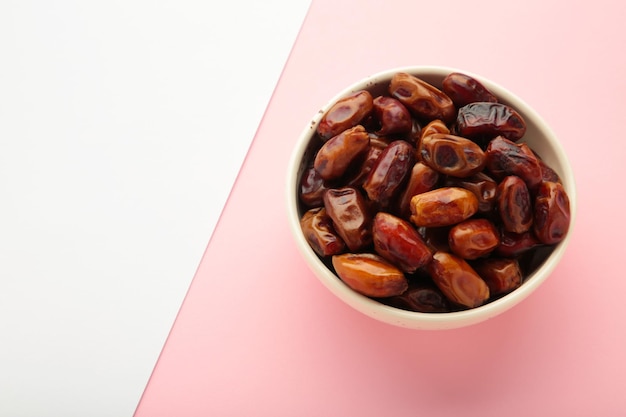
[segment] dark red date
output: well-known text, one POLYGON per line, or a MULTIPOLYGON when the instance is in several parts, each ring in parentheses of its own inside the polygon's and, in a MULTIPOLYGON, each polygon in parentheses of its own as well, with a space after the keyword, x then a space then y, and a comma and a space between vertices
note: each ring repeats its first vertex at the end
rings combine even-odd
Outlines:
POLYGON ((518 261, 514 259, 498 258, 480 259, 471 265, 485 282, 489 288, 491 296, 506 294, 516 289, 522 284, 523 276, 518 261))
POLYGON ((373 110, 373 97, 368 91, 364 90, 354 93, 337 101, 322 117, 318 125, 317 132, 323 140, 327 140, 337 135, 345 130, 355 126, 363 122, 365 118, 371 114, 373 110))
POLYGON ((456 113, 456 109, 451 99, 440 90, 428 83, 412 75, 405 73, 397 73, 393 77, 390 83, 389 90, 390 95, 401 102, 417 117, 422 120, 429 121, 440 119, 448 124, 453 121, 456 113))
POLYGON ((397 266, 405 272, 412 273, 429 262, 432 256, 432 252, 415 229, 412 224, 402 219, 388 213, 380 212, 374 217, 373 226, 372 237, 375 249, 377 253, 397 266))
POLYGON ((301 179, 300 188, 300 199, 305 206, 309 207, 318 207, 323 205, 323 196, 327 189, 324 181, 314 167, 306 169, 301 179))
POLYGON ((386 135, 406 133, 411 131, 412 127, 412 119, 410 114, 406 107, 399 101, 391 97, 379 96, 373 100, 374 111, 380 124, 380 129, 375 133, 379 135, 386 135))
POLYGON ((421 285, 410 285, 408 290, 400 295, 392 297, 386 300, 387 304, 400 309, 411 311, 427 313, 442 313, 451 311, 450 304, 441 291, 436 286, 423 284, 421 285))
POLYGON ((511 107, 501 103, 481 102, 475 102, 462 107, 458 111, 456 122, 456 128, 459 135, 473 139, 486 137, 490 139, 500 135, 505 137, 512 141, 516 141, 522 138, 526 131, 526 123, 520 114, 511 107))
POLYGON ((501 136, 491 140, 486 150, 486 167, 493 176, 497 178, 502 178, 508 175, 515 175, 523 180, 532 191, 542 180, 542 169, 539 160, 526 144, 517 144, 501 136))
POLYGON ((563 240, 569 229, 571 215, 569 198, 562 184, 554 182, 542 182, 538 189, 535 200, 534 211, 534 225, 533 229, 538 239, 545 244, 555 244, 563 240))
POLYGON ((324 207, 318 207, 310 210, 305 213, 300 222, 305 238, 314 251, 321 256, 328 256, 338 254, 344 251, 346 245, 334 229, 332 222, 324 207))
POLYGON ((338 189, 329 189, 324 195, 324 206, 328 215, 332 220, 334 228, 350 250, 354 252, 363 248, 371 243, 371 218, 366 201, 362 194, 355 187, 345 187, 338 189))
POLYGON ((442 83, 442 89, 445 94, 450 97, 454 104, 459 108, 471 103, 478 102, 498 102, 497 97, 493 94, 476 79, 465 74, 459 73, 452 73, 445 77, 442 83))
POLYGON ((413 165, 414 159, 414 148, 406 141, 398 140, 392 142, 386 147, 378 158, 375 164, 363 185, 369 199, 377 203, 382 207, 387 207, 392 199, 407 176, 413 165))

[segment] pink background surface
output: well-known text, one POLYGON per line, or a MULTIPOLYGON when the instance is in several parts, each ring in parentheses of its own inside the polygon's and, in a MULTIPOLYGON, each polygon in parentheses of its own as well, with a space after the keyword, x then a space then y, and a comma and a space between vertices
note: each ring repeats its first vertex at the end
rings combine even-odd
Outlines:
POLYGON ((624 8, 617 1, 571 2, 528 1, 523 3, 446 1, 439 2, 314 0, 224 211, 138 407, 135 416, 415 416, 494 416, 617 416, 626 414, 626 324, 626 282, 621 264, 626 255, 623 182, 626 175, 624 127, 626 88, 624 8), (468 328, 445 331, 413 331, 379 323, 342 304, 319 283, 296 251, 287 225, 284 192, 286 166, 296 138, 321 105, 347 85, 367 75, 398 65, 446 65, 478 73, 512 90, 540 112, 560 138, 575 170, 578 192, 578 216, 571 243, 562 262, 547 282, 526 300, 500 317, 468 328))

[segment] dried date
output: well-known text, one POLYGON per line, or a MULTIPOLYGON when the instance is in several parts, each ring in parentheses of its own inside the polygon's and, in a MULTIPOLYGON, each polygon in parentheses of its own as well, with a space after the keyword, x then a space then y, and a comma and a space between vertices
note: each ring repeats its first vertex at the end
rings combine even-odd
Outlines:
POLYGON ((475 196, 471 191, 462 188, 454 187, 444 187, 416 195, 411 200, 411 215, 410 220, 416 225, 422 227, 439 227, 453 225, 467 219, 475 214, 478 209, 478 201, 475 196))
POLYGON ((428 264, 427 269, 434 283, 444 294, 449 300, 456 304, 469 308, 477 307, 483 304, 489 299, 490 295, 489 288, 485 282, 471 267, 466 261, 455 255, 444 252, 436 252, 433 256, 432 261, 428 264))
POLYGON ((360 253, 356 254, 349 253, 345 254, 332 256, 332 264, 339 278, 347 285, 354 290, 366 296, 380 298, 396 296, 401 294, 407 290, 408 286, 408 282, 403 272, 391 263, 378 255, 367 253, 360 253))
POLYGON ((410 223, 389 213, 379 212, 374 218, 373 223, 372 238, 376 252, 381 256, 391 262, 405 272, 412 273, 429 262, 432 256, 432 252, 422 239, 420 235, 410 223))
POLYGON ((530 194, 528 188, 523 180, 516 176, 507 176, 499 183, 497 191, 497 202, 498 212, 505 231, 517 233, 523 233, 529 231, 533 223, 533 207, 530 194))
POLYGON ((440 119, 447 123, 453 122, 456 113, 456 109, 451 99, 440 90, 428 83, 412 75, 400 72, 394 75, 390 83, 389 90, 390 95, 398 100, 402 103, 418 118, 425 121, 440 119))
POLYGON ((314 251, 321 256, 328 256, 338 254, 344 251, 346 245, 334 229, 332 222, 324 207, 319 207, 307 211, 303 216, 300 223, 305 237, 307 241, 314 251))
POLYGON ((314 162, 314 167, 318 172, 321 177, 325 180, 337 179, 343 175, 351 164, 368 150, 369 142, 369 135, 361 124, 344 131, 325 142, 321 147, 317 153, 314 162))
POLYGON ((364 183, 363 188, 366 192, 369 199, 377 203, 382 207, 387 207, 401 185, 404 181, 413 165, 414 157, 414 149, 408 142, 401 140, 397 140, 390 143, 383 151, 378 158, 375 164, 364 183))
POLYGON ((442 90, 453 102, 457 108, 459 108, 471 103, 478 102, 498 102, 497 97, 487 89, 484 85, 474 78, 462 73, 455 72, 450 74, 445 77, 442 83, 442 90))
POLYGON ((405 106, 399 101, 391 97, 379 96, 373 100, 374 111, 380 124, 380 129, 375 133, 379 135, 385 135, 398 134, 410 132, 413 126, 411 115, 405 106))
POLYGON ((569 229, 571 215, 569 198, 562 184, 554 182, 542 182, 537 191, 534 207, 534 222, 533 229, 538 239, 545 244, 555 244, 563 240, 569 229))
POLYGON ((360 192, 354 187, 345 187, 338 189, 329 189, 324 195, 324 206, 328 215, 332 220, 334 228, 350 250, 354 252, 359 250, 365 247, 371 243, 371 218, 366 200, 360 192))
POLYGON ((529 147, 524 143, 517 144, 501 136, 490 141, 486 150, 486 167, 493 176, 497 178, 502 178, 508 175, 515 175, 523 180, 532 191, 542 180, 542 169, 539 160, 529 147))
POLYGON ((359 124, 365 120, 373 111, 373 98, 370 92, 365 90, 361 90, 339 100, 322 116, 317 128, 317 133, 323 140, 327 140, 350 128, 359 124))
POLYGON ((477 102, 463 106, 458 110, 456 122, 456 130, 460 136, 476 139, 481 139, 486 138, 491 139, 497 136, 503 136, 514 142, 522 138, 526 131, 526 123, 520 114, 515 110, 509 106, 501 103, 483 102, 477 102))
POLYGON ((458 224, 452 227, 449 232, 449 246, 452 252, 464 259, 471 260, 488 255, 499 245, 499 233, 495 225, 487 219, 469 219, 458 224))
POLYGON ((468 139, 450 134, 437 133, 423 137, 418 148, 418 155, 421 161, 433 169, 443 174, 456 177, 467 177, 475 174, 481 171, 486 163, 485 155, 481 148, 474 142, 468 139))

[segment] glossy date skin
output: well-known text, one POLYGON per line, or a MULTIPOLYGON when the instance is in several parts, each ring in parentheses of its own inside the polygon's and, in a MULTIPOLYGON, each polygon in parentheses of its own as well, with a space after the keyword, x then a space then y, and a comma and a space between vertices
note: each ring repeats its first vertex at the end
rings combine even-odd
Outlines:
POLYGON ((309 167, 304 173, 301 179, 300 186, 300 192, 299 194, 301 202, 308 207, 317 207, 323 205, 323 196, 327 189, 323 178, 319 174, 317 170, 313 167, 309 167))
POLYGON ((535 236, 533 232, 515 233, 503 231, 500 235, 500 243, 494 252, 498 256, 510 258, 516 258, 542 245, 542 244, 535 236))
POLYGON ((432 251, 425 243, 420 235, 411 223, 388 213, 380 212, 374 217, 372 235, 375 251, 381 256, 391 262, 405 272, 410 273, 414 272, 428 263, 432 256, 432 251))
POLYGON ((411 198, 416 195, 429 191, 435 188, 439 181, 440 175, 439 173, 421 162, 416 162, 410 172, 408 181, 403 191, 400 196, 398 204, 398 210, 401 216, 408 218, 411 212, 410 205, 411 198))
POLYGON ((516 289, 522 284, 523 276, 518 261, 514 259, 498 258, 490 258, 486 259, 481 259, 471 264, 474 269, 486 283, 492 296, 500 295, 508 293, 516 289))
POLYGON ((464 259, 471 260, 486 256, 492 252, 500 244, 499 233, 495 225, 490 221, 486 219, 469 219, 458 224, 452 227, 449 232, 449 246, 452 252, 464 259))
POLYGON ((478 201, 478 211, 481 213, 490 213, 494 210, 497 194, 497 182, 489 176, 483 172, 480 172, 469 177, 461 178, 448 177, 445 182, 445 186, 459 187, 464 188, 474 193, 478 201))
POLYGON ((454 187, 444 187, 416 195, 411 200, 411 214, 410 221, 419 227, 440 227, 453 225, 467 219, 475 214, 478 209, 478 202, 474 194, 470 191, 462 188, 454 187))
POLYGON ((399 101, 391 97, 381 96, 377 96, 373 101, 374 112, 380 124, 380 129, 375 133, 379 135, 386 135, 406 133, 411 131, 413 124, 411 116, 406 107, 399 101))
POLYGON ((462 107, 458 111, 456 122, 456 127, 457 133, 461 136, 473 139, 486 138, 490 139, 500 135, 505 137, 512 141, 517 141, 523 137, 526 131, 526 123, 520 114, 511 107, 501 103, 483 102, 475 102, 462 107))
POLYGON ((392 199, 405 179, 413 165, 414 159, 414 148, 407 142, 402 140, 398 140, 390 143, 383 151, 378 158, 375 164, 364 183, 363 188, 366 192, 369 199, 377 203, 382 207, 388 207, 392 199))
POLYGON ((442 89, 444 93, 449 96, 457 108, 459 108, 474 102, 498 102, 497 97, 487 89, 484 85, 474 78, 462 73, 451 73, 445 77, 442 83, 442 89))
POLYGON ((351 164, 368 150, 370 138, 368 134, 363 126, 358 125, 344 131, 325 142, 321 147, 317 153, 314 162, 314 167, 318 172, 321 178, 325 180, 331 180, 339 178, 344 174, 351 164))
POLYGON ((409 289, 400 295, 389 298, 386 302, 388 305, 405 310, 426 313, 442 313, 451 311, 450 303, 439 289, 433 285, 420 284, 422 285, 409 285, 409 289))
POLYGON ((361 90, 339 100, 323 115, 317 128, 317 133, 323 140, 327 140, 350 128, 362 123, 372 112, 374 107, 372 94, 365 90, 361 90))
POLYGON ((328 215, 332 220, 334 228, 350 250, 354 252, 359 250, 365 247, 371 243, 371 218, 366 200, 360 192, 354 187, 345 187, 338 189, 329 189, 324 195, 324 206, 328 215))
POLYGON ((555 244, 563 240, 569 229, 571 215, 569 198, 564 189, 562 184, 554 182, 542 182, 537 191, 534 208, 534 222, 533 229, 535 234, 540 241, 545 244, 555 244))
POLYGON ((542 263, 568 231, 570 219, 569 201, 557 173, 521 140, 504 137, 511 126, 520 129, 510 119, 495 128, 474 119, 465 127, 457 121, 457 108, 488 108, 493 112, 485 117, 502 122, 504 112, 469 79, 453 73, 447 79, 452 87, 439 90, 409 78, 405 85, 397 82, 403 74, 397 74, 395 87, 390 82, 388 92, 395 91, 399 96, 378 96, 369 103, 368 95, 358 92, 339 101, 332 112, 322 117, 321 129, 310 144, 298 186, 302 231, 308 243, 328 267, 332 265, 339 278, 356 291, 389 305, 411 311, 438 312, 472 308, 513 290, 542 263), (447 99, 452 101, 453 119, 446 116, 447 99), (415 97, 418 107, 408 104, 415 97), (472 136, 462 134, 466 127, 472 136), (332 125, 337 131, 330 136, 332 125))
POLYGON ((304 234, 307 241, 317 254, 321 256, 329 256, 341 253, 345 248, 345 244, 334 229, 332 222, 324 207, 319 207, 307 211, 302 218, 300 223, 304 234))
POLYGON ((466 261, 455 255, 444 252, 436 252, 433 256, 432 260, 428 265, 427 270, 436 286, 443 292, 447 299, 456 304, 469 308, 474 308, 483 304, 489 299, 490 295, 489 288, 485 282, 471 267, 466 261))
POLYGON ((356 291, 369 297, 382 298, 396 296, 405 292, 408 287, 408 282, 403 272, 391 263, 378 255, 367 253, 361 253, 357 254, 349 253, 347 254, 336 255, 332 257, 332 264, 339 278, 351 288, 356 291))
POLYGON ((390 95, 398 100, 402 103, 419 119, 429 121, 436 119, 449 123, 454 120, 456 113, 456 109, 451 99, 440 90, 428 83, 412 75, 405 73, 397 73, 393 77, 390 83, 389 90, 390 95))
POLYGON ((533 207, 529 190, 524 181, 520 178, 516 176, 507 176, 499 183, 497 191, 497 206, 499 215, 505 231, 516 233, 523 233, 529 231, 533 224, 533 207))
POLYGON ((493 176, 497 178, 502 178, 508 175, 514 175, 524 180, 530 190, 534 190, 542 180, 544 171, 539 160, 534 153, 525 143, 517 144, 501 136, 499 136, 489 142, 486 152, 486 167, 493 176))
POLYGON ((474 142, 465 138, 449 134, 439 133, 435 133, 422 138, 418 148, 418 156, 423 163, 442 174, 461 178, 471 176, 483 170, 486 161, 485 154, 479 146, 474 142))

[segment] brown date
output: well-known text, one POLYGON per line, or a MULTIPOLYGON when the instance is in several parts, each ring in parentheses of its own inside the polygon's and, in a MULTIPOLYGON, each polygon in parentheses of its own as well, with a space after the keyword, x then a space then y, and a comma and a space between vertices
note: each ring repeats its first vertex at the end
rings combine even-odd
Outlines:
POLYGON ((561 183, 561 180, 559 176, 545 161, 538 157, 537 157, 540 167, 541 171, 541 175, 542 181, 556 182, 561 183))
POLYGON ((450 303, 439 289, 433 285, 421 284, 423 285, 409 285, 409 289, 400 295, 392 297, 386 300, 387 304, 400 309, 411 311, 429 313, 441 313, 451 311, 450 303))
POLYGON ((444 93, 450 97, 454 104, 459 108, 474 102, 498 102, 497 97, 488 90, 484 85, 474 78, 462 73, 451 73, 446 76, 442 83, 442 89, 444 93))
POLYGON ((374 112, 380 124, 380 129, 375 133, 379 135, 385 135, 405 133, 410 132, 413 126, 411 115, 405 106, 399 101, 391 97, 379 96, 373 100, 374 112))
POLYGON ((345 254, 332 256, 332 264, 339 278, 347 285, 354 290, 366 296, 380 298, 395 296, 402 294, 408 287, 408 282, 402 271, 392 264, 383 258, 377 255, 368 253, 360 253, 356 254, 349 253, 345 254))
POLYGON ((318 207, 323 205, 323 196, 327 189, 324 181, 314 167, 310 167, 304 171, 304 172, 300 182, 300 199, 305 206, 310 207, 318 207))
POLYGON ((422 239, 420 235, 410 223, 389 213, 380 212, 375 215, 373 222, 372 235, 375 251, 381 256, 391 262, 405 272, 412 273, 429 262, 432 256, 432 252, 422 239))
POLYGON ((404 181, 413 165, 414 157, 414 149, 408 142, 401 140, 397 140, 390 143, 383 151, 378 158, 374 166, 363 184, 363 188, 366 192, 369 199, 380 204, 382 207, 386 207, 399 189, 401 185, 404 181))
POLYGON ((488 255, 499 245, 499 233, 494 224, 488 220, 484 219, 468 219, 452 227, 449 233, 449 247, 453 253, 465 259, 471 260, 488 255))
POLYGON ((475 196, 471 191, 457 187, 443 187, 413 196, 411 200, 411 215, 410 220, 416 225, 422 227, 439 227, 453 225, 467 219, 475 214, 478 208, 478 201, 475 196))
POLYGON ((371 218, 365 198, 355 187, 344 187, 339 189, 329 189, 324 195, 324 206, 328 215, 332 219, 333 225, 336 231, 346 244, 351 251, 356 251, 363 248, 371 243, 371 218))
POLYGON ((370 136, 370 144, 365 158, 356 172, 351 178, 346 181, 346 185, 353 186, 361 186, 367 178, 383 150, 389 144, 380 138, 370 136))
POLYGON ((450 130, 443 121, 436 119, 428 123, 421 131, 420 136, 420 140, 427 136, 438 133, 450 134, 450 130))
POLYGON ((505 231, 517 233, 523 233, 529 231, 533 223, 533 208, 530 194, 525 182, 520 178, 516 176, 507 176, 499 183, 497 191, 497 206, 499 215, 505 231))
POLYGON ((519 113, 511 107, 501 103, 481 102, 476 102, 464 106, 459 109, 457 114, 456 125, 457 133, 461 136, 473 139, 492 138, 501 135, 515 142, 523 137, 526 131, 526 123, 519 113))
POLYGON ((496 254, 503 257, 515 258, 541 245, 541 243, 532 232, 516 233, 503 231, 500 235, 500 243, 494 252, 496 254))
POLYGON ((538 239, 545 244, 555 244, 561 241, 566 235, 569 229, 570 219, 570 205, 569 198, 562 184, 555 182, 542 182, 537 191, 535 199, 534 212, 535 221, 533 229, 538 239))
POLYGON ((522 283, 522 273, 518 261, 514 259, 498 258, 489 258, 485 259, 481 259, 472 264, 473 268, 481 277, 485 282, 489 288, 490 294, 494 296, 508 293, 519 287, 522 283))
POLYGON ((527 185, 532 190, 542 181, 542 170, 539 160, 529 147, 525 143, 517 144, 501 136, 499 136, 489 142, 486 152, 486 167, 492 175, 497 178, 502 178, 508 175, 514 175, 520 177, 527 185))
POLYGON ((307 211, 303 216, 300 223, 302 230, 307 241, 314 251, 321 256, 326 256, 338 254, 344 251, 346 245, 333 228, 332 221, 323 207, 319 207, 307 211))
POLYGON ((481 148, 474 142, 468 139, 450 134, 437 133, 423 137, 418 148, 418 156, 422 162, 440 173, 456 177, 467 177, 475 174, 481 171, 485 164, 485 155, 481 148))
POLYGON ((324 180, 330 180, 339 178, 344 174, 352 162, 364 154, 368 149, 370 139, 368 134, 363 126, 358 125, 344 131, 328 140, 320 148, 315 157, 314 166, 324 180))
POLYGON ((482 213, 488 213, 492 212, 495 206, 497 187, 497 182, 483 172, 480 172, 476 174, 465 178, 460 178, 448 177, 445 182, 446 187, 447 186, 461 187, 473 192, 477 198, 478 202, 478 211, 482 213))
POLYGON ((434 283, 451 302, 468 308, 472 308, 480 306, 488 300, 490 296, 489 288, 483 279, 476 273, 466 261, 455 255, 444 252, 436 252, 433 256, 432 261, 428 264, 427 269, 434 283))
POLYGON ((453 122, 456 113, 456 109, 451 99, 444 93, 432 85, 412 75, 400 72, 394 75, 390 83, 389 90, 390 95, 398 100, 402 103, 418 118, 425 121, 430 121, 436 119, 440 119, 447 123, 453 122))
POLYGON ((398 209, 401 216, 408 218, 410 215, 410 202, 412 197, 430 190, 434 189, 438 182, 440 177, 439 173, 421 162, 414 163, 414 165, 409 175, 409 178, 405 187, 399 198, 398 209))
POLYGON ((317 128, 317 132, 323 140, 327 140, 352 127, 356 126, 366 119, 373 111, 373 99, 372 94, 365 90, 361 90, 339 100, 322 116, 317 128))

